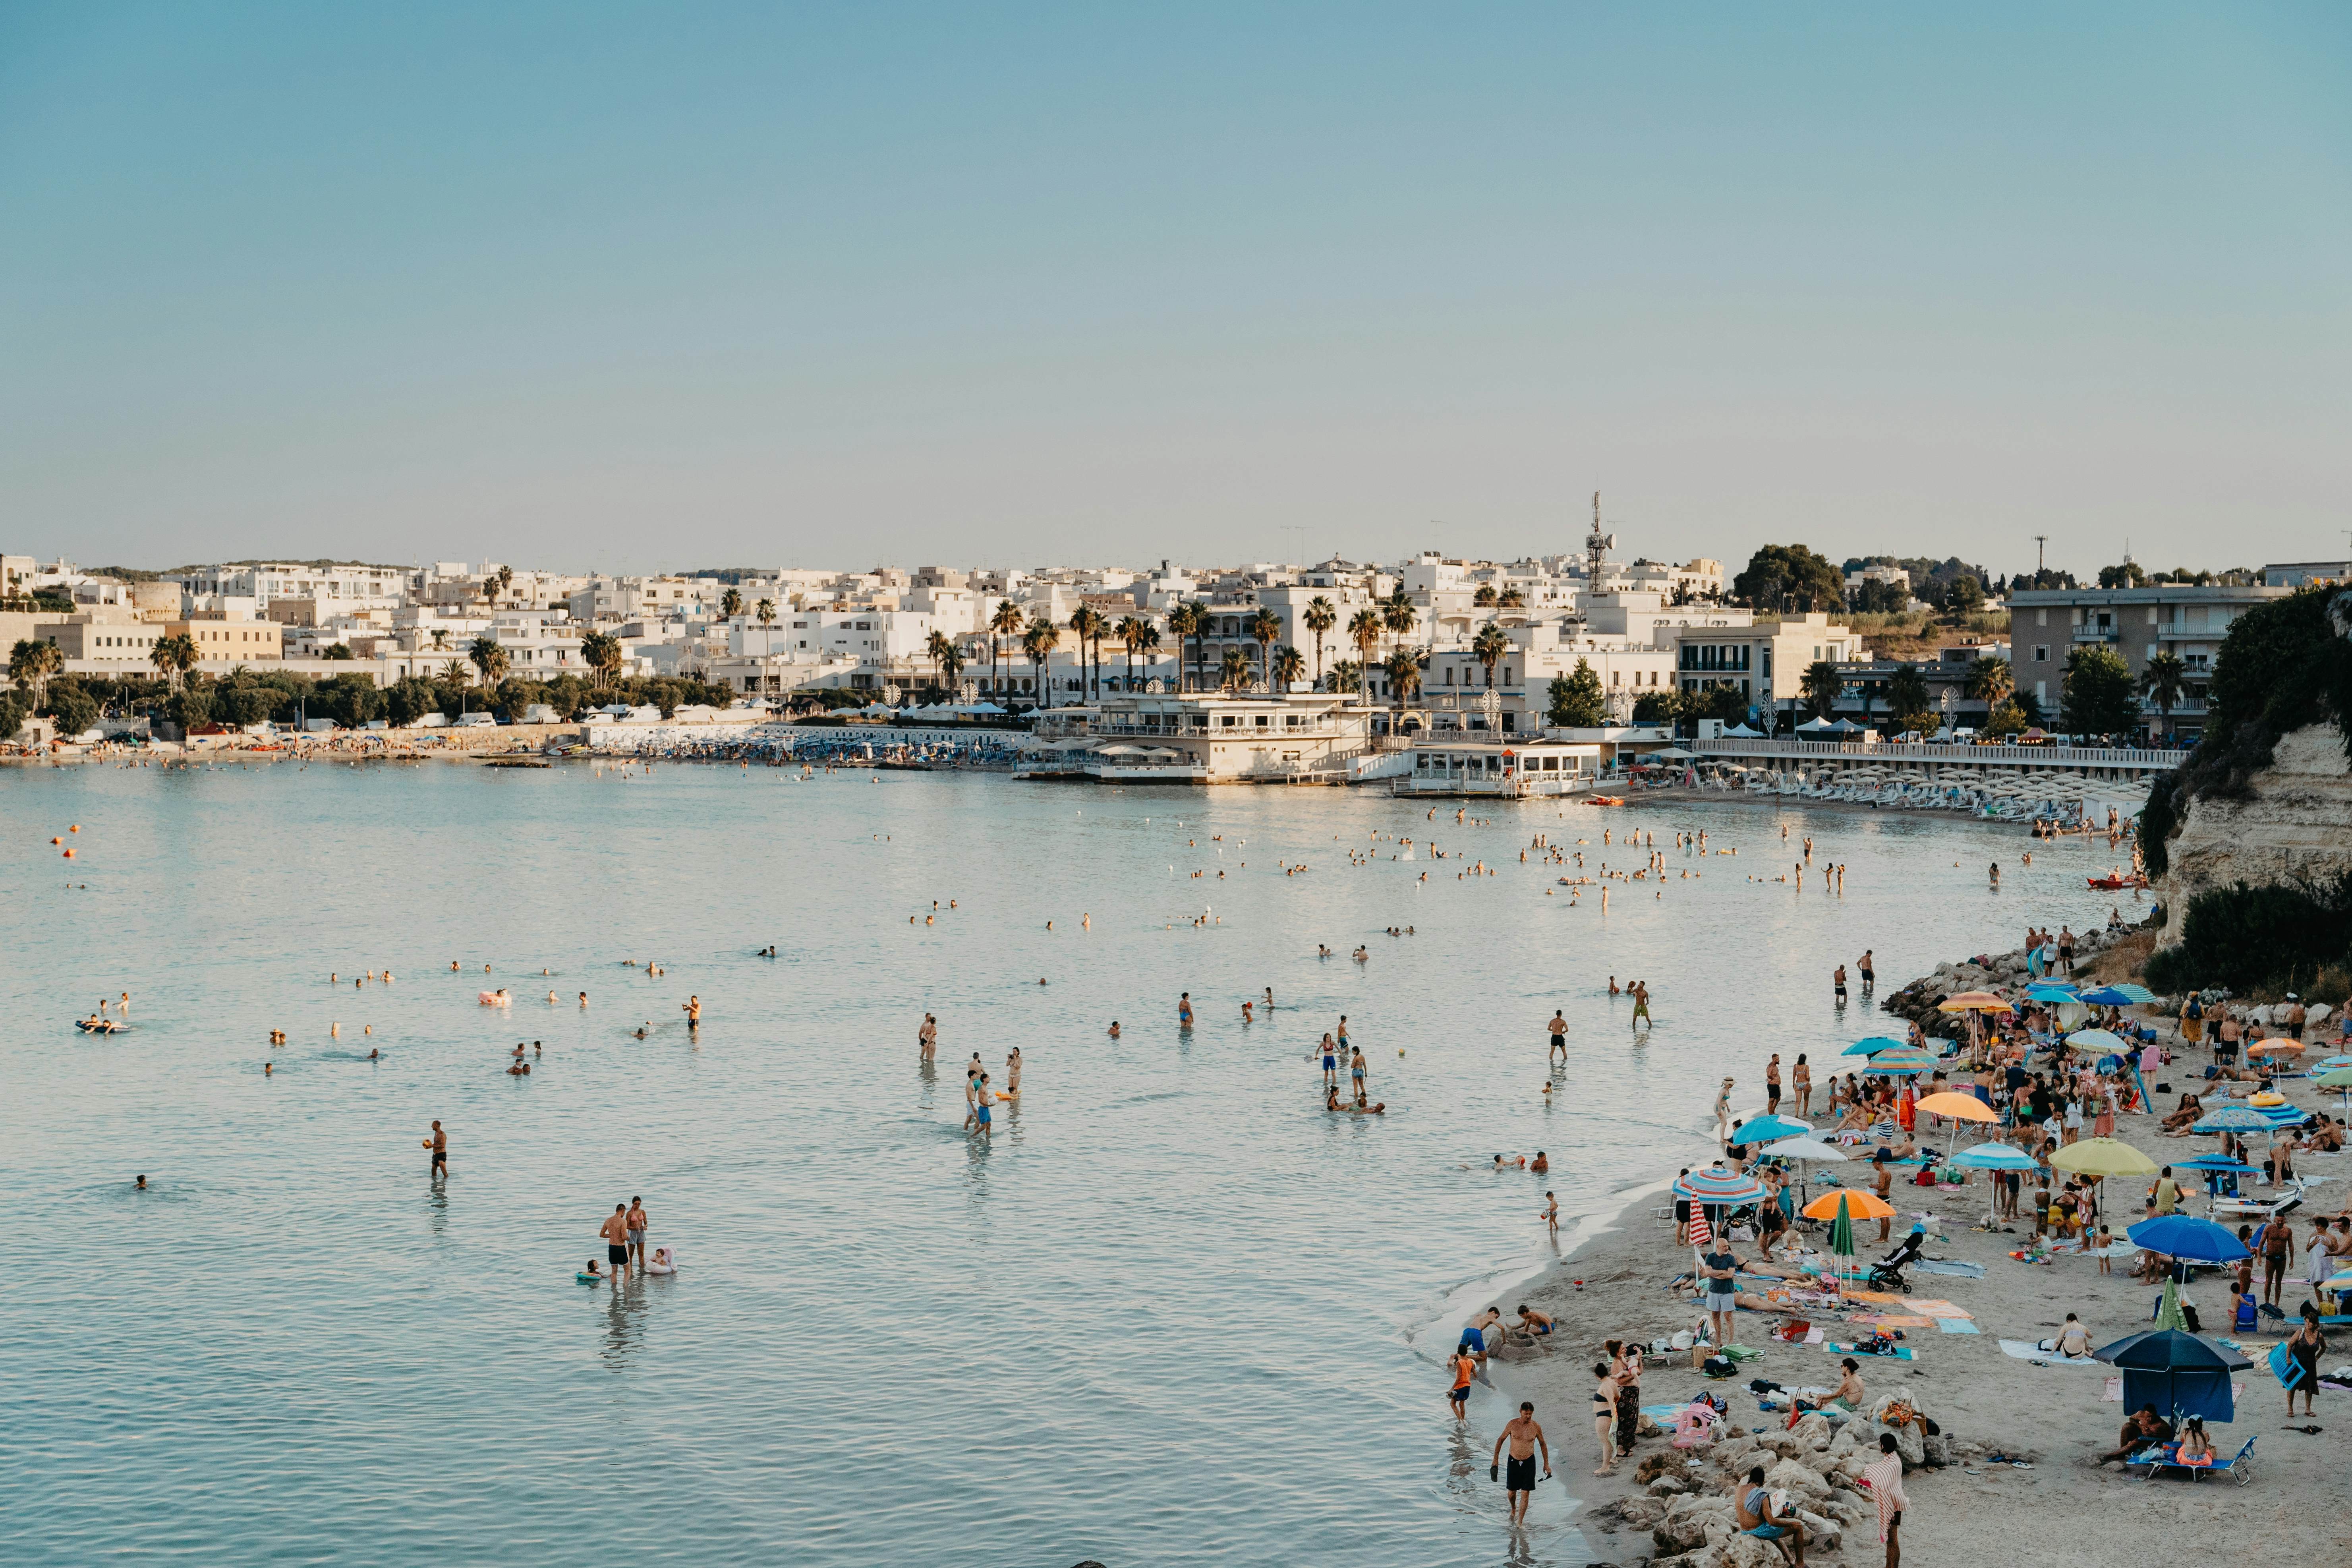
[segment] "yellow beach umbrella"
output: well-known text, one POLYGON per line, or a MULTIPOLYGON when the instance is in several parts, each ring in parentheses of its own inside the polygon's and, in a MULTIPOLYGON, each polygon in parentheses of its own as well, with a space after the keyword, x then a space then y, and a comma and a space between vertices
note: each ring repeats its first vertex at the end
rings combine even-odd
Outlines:
POLYGON ((2284 1037, 2271 1037, 2263 1039, 2246 1047, 2246 1054, 2250 1056, 2296 1054, 2303 1052, 2306 1048, 2304 1042, 2284 1037))
POLYGON ((2013 1011, 2011 1005, 1990 993, 1981 991, 1971 991, 1954 994, 1937 1005, 1939 1011, 1952 1013, 1977 1011, 1994 1013, 2005 1013, 2013 1011))
POLYGON ((2090 1138, 2057 1150, 2049 1162, 2054 1167, 2082 1174, 2114 1176, 2149 1174, 2160 1168, 2148 1156, 2126 1142, 2108 1138, 2090 1138))

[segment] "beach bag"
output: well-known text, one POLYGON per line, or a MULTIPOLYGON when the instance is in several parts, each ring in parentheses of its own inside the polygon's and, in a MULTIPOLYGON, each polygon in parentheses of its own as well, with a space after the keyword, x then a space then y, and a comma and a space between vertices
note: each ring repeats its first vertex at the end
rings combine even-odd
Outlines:
POLYGON ((1736 1374, 1736 1363, 1727 1357, 1719 1356, 1709 1356, 1705 1362, 1701 1370, 1706 1377, 1718 1380, 1727 1379, 1736 1374))

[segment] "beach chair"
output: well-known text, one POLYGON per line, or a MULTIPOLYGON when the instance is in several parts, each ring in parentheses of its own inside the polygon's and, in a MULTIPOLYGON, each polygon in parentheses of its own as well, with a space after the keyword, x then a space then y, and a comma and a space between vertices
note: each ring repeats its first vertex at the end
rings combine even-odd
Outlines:
POLYGON ((2193 1481, 2207 1474, 2233 1476, 2241 1487, 2250 1484, 2252 1478, 2252 1454, 2258 1438, 2249 1437, 2238 1452, 2226 1461, 2218 1460, 2210 1466, 2182 1466, 2172 1458, 2177 1449, 2169 1446, 2160 1446, 2149 1448, 2126 1461, 2126 1468, 2140 1463, 2147 1467, 2145 1479, 2152 1481, 2161 1470, 2171 1469, 2184 1470, 2193 1481))

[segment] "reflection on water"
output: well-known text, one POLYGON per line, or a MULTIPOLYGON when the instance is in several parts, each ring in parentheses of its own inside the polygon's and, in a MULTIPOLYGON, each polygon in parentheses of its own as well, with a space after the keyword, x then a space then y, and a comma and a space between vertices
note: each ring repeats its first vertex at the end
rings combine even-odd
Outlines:
MULTIPOLYGON (((1366 791, 1086 792, 950 775, 840 774, 787 786, 780 770, 517 771, 256 767, 204 771, 20 770, 0 778, 0 845, 14 894, 0 910, 0 1067, 11 1110, 0 1174, 45 1266, 10 1275, 0 1363, 41 1373, 0 1383, 14 1481, 43 1504, 12 1517, 11 1561, 70 1564, 167 1552, 207 1563, 355 1558, 402 1568, 478 1556, 513 1566, 577 1561, 581 1539, 652 1563, 1103 1562, 1176 1565, 1580 1563, 1587 1554, 1564 1487, 1545 1486, 1517 1536, 1485 1463, 1507 1401, 1482 1386, 1457 1430, 1424 1326, 1559 1252, 1538 1215, 1549 1186, 1570 1229, 1701 1150, 1723 1073, 1753 1102, 1770 1051, 1827 1058, 1874 1026, 1863 1000, 1838 1013, 1827 976, 1870 947, 1887 983, 2107 908, 2081 880, 2112 857, 1990 828, 1888 815, 1790 817, 1848 869, 1843 898, 1747 879, 1741 861, 1667 849, 1677 826, 1779 860, 1779 815, 1733 803, 1611 813, 1611 828, 1653 827, 1675 875, 1664 894, 1571 903, 1519 848, 1540 832, 1628 871, 1641 863, 1563 806, 1493 807, 1493 827, 1458 826, 1366 791), (615 1196, 643 1194, 678 1274, 590 1289, 572 1280, 615 1196), (1327 1115, 1314 1046, 1345 1012, 1385 1117, 1327 1115), (985 1138, 962 1131, 961 1063, 1021 1048, 1024 1092, 985 1138), (133 1033, 83 1038, 58 997, 135 994, 133 1033), (88 892, 48 883, 47 837, 75 822, 88 892), (432 1184, 418 1136, 437 1117, 451 1131, 453 1175, 432 1184), (1609 976, 1650 982, 1655 1022, 1638 1028, 1609 976), (939 1016, 939 1063, 906 1073, 923 1012, 939 1016), (517 1037, 545 1042, 527 1080, 503 1071, 517 1037), (1205 927, 1191 869, 1227 870, 1205 927), (1543 1147, 1549 1176, 1477 1168, 1543 1147), (871 1463, 841 1462, 845 1434, 880 1432, 871 1463), (1553 1009, 1570 1024, 1567 1066, 1548 1058, 1553 1009), (1271 986, 1284 1005, 1244 1025, 1237 1008, 1271 986)), ((1539 1411, 1557 1443, 1577 1411, 1539 1411)))

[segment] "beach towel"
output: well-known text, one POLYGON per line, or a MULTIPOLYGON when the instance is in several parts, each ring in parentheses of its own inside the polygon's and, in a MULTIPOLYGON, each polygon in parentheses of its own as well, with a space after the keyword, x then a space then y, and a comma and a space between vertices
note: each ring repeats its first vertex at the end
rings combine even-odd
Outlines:
POLYGON ((2013 1359, 2058 1366, 2096 1367, 2105 1365, 2093 1358, 2067 1358, 2040 1348, 2032 1342, 2000 1339, 1999 1343, 2004 1354, 2013 1359))
POLYGON ((1808 1345, 1822 1344, 1825 1340, 1825 1331, 1821 1328, 1815 1327, 1809 1330, 1804 1341, 1808 1345))
POLYGON ((1926 1259, 1915 1259, 1908 1267, 1921 1273, 1978 1279, 1984 1278, 1984 1267, 1979 1264, 1965 1262, 1926 1259))
POLYGON ((1907 1329, 1927 1327, 1937 1320, 1925 1316, 1904 1314, 1880 1315, 1857 1315, 1850 1320, 1854 1325, 1907 1329))
POLYGON ((1973 1321, 1958 1319, 1936 1319, 1936 1323, 1940 1331, 1949 1334, 1978 1335, 1980 1331, 1973 1321))
POLYGON ((1844 1291, 1847 1300, 1874 1302, 1890 1306, 1901 1304, 1903 1298, 1894 1294, 1858 1289, 1844 1291))
POLYGON ((1914 1350, 1907 1346, 1898 1347, 1891 1352, 1874 1352, 1861 1350, 1851 1344, 1828 1343, 1823 1347, 1830 1352, 1844 1355, 1874 1356, 1883 1359, 1895 1359, 1908 1361, 1916 1359, 1914 1350))
POLYGON ((1906 1298, 1904 1303, 1914 1310, 1932 1318, 1971 1319, 1974 1315, 1947 1300, 1924 1300, 1906 1298))

